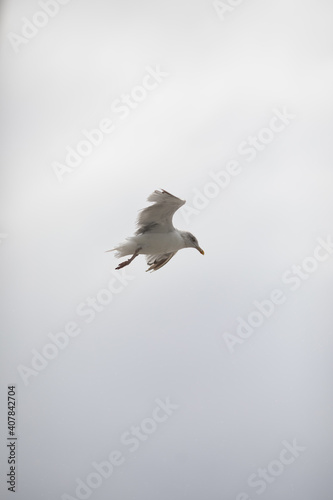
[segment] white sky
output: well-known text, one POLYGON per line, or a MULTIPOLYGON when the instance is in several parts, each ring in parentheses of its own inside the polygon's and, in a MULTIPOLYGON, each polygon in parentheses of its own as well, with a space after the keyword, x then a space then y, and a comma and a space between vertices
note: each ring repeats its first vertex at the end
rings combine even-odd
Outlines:
POLYGON ((75 492, 77 477, 85 481, 94 470, 92 463, 105 461, 113 450, 119 450, 125 460, 86 498, 134 500, 167 499, 252 500, 258 497, 269 500, 331 498, 332 422, 332 288, 333 254, 323 249, 315 253, 322 260, 312 272, 314 250, 332 234, 333 38, 331 24, 333 5, 326 0, 246 0, 219 18, 211 0, 139 1, 71 0, 50 19, 43 15, 36 19, 47 24, 14 50, 12 32, 20 36, 26 20, 35 19, 44 0, 4 0, 1 5, 1 196, 0 225, 1 303, 2 452, 1 498, 13 498, 6 485, 7 459, 6 398, 7 384, 17 384, 17 500, 80 498, 75 492), (174 224, 195 234, 206 253, 204 257, 191 249, 181 251, 161 271, 147 274, 144 257, 137 258, 119 281, 114 255, 103 252, 132 234, 136 216, 150 192, 161 187, 184 199, 198 212, 188 217, 180 212, 175 215, 174 224), (81 130, 94 130, 105 117, 113 121, 114 130, 71 172, 57 179, 53 162, 64 163, 68 147, 75 148, 85 138, 81 130), (279 289, 285 300, 242 342, 228 349, 224 333, 236 334, 239 316, 245 320, 256 309, 254 302, 268 300, 273 289, 279 289), (18 366, 32 367, 32 349, 42 353, 52 334, 61 333, 69 322, 75 322, 81 331, 43 368, 23 381, 18 366), (148 425, 157 405, 167 399, 179 407, 131 452, 120 437, 134 425, 148 425), (111 106, 143 84, 150 67, 167 74, 125 118, 111 106), (306 449, 269 482, 261 480, 255 488, 246 481, 261 468, 274 467, 285 445, 294 441, 306 449), (215 187, 215 196, 198 210, 199 195, 209 192, 210 173, 224 171, 231 160, 237 162, 239 172, 224 189, 215 187), (251 136, 270 140, 249 158, 240 147, 251 136), (277 110, 293 116, 286 124, 280 119, 281 132, 266 132, 277 110), (299 287, 293 292, 295 265, 302 265, 306 276, 298 279, 299 287), (98 297, 97 312, 87 303, 98 297), (259 484, 265 484, 265 491, 259 496, 259 484))

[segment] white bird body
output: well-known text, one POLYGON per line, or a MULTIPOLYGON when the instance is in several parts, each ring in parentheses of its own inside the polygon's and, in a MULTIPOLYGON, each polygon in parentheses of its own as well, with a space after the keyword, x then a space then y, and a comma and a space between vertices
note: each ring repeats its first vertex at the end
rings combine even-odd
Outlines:
POLYGON ((180 249, 190 247, 196 248, 202 255, 204 252, 200 247, 197 240, 191 233, 174 228, 172 221, 173 213, 186 202, 178 198, 163 190, 161 191, 156 190, 148 197, 148 201, 152 201, 154 204, 140 211, 137 221, 138 228, 134 236, 128 238, 123 242, 109 251, 115 251, 116 258, 132 255, 130 259, 118 265, 116 269, 120 269, 125 266, 131 263, 137 255, 142 254, 147 255, 148 271, 158 270, 168 262, 180 249))
POLYGON ((176 252, 185 247, 184 240, 179 231, 176 229, 170 233, 148 232, 127 238, 125 242, 121 243, 117 248, 117 252, 116 257, 122 257, 133 254, 138 248, 138 254, 155 255, 165 253, 176 252))

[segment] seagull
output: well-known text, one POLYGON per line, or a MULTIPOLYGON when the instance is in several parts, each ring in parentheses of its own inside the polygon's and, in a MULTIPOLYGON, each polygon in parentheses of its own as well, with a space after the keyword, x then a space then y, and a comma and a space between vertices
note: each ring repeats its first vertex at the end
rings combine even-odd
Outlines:
POLYGON ((179 208, 185 204, 185 201, 180 199, 164 190, 156 190, 148 197, 147 201, 154 203, 148 207, 143 209, 139 213, 137 220, 137 229, 134 236, 128 238, 117 246, 107 252, 116 251, 115 258, 120 258, 128 255, 132 255, 129 259, 119 264, 115 270, 119 270, 128 265, 140 254, 146 255, 147 265, 150 267, 145 271, 155 271, 166 265, 179 249, 192 247, 196 249, 204 256, 204 251, 200 247, 198 241, 194 235, 189 232, 176 229, 173 225, 172 220, 174 214, 179 208))

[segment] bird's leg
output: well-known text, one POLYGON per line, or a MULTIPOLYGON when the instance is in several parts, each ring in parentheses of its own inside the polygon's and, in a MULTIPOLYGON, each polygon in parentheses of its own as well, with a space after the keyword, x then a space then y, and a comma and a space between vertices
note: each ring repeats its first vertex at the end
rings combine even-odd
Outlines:
POLYGON ((136 257, 139 255, 139 250, 140 252, 141 248, 140 246, 139 248, 135 250, 134 254, 127 260, 119 264, 115 269, 118 270, 130 264, 134 259, 136 257))

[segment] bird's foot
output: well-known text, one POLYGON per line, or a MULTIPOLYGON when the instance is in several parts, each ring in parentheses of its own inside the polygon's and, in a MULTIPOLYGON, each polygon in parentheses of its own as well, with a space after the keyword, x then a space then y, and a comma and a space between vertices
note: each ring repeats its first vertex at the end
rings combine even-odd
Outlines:
POLYGON ((128 265, 132 262, 132 259, 129 259, 119 264, 115 269, 118 270, 128 265))
POLYGON ((119 264, 115 269, 118 270, 130 264, 134 259, 136 257, 139 255, 139 250, 140 252, 141 248, 140 246, 129 259, 119 264))

